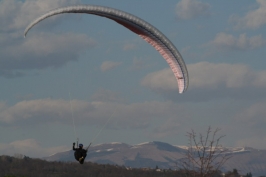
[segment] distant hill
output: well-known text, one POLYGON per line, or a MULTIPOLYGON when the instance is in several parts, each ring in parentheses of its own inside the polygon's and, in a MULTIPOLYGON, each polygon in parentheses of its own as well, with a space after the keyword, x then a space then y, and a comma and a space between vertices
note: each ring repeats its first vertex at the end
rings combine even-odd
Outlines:
MULTIPOLYGON (((175 162, 182 157, 187 148, 186 146, 176 146, 161 142, 147 142, 135 145, 130 145, 123 143, 111 143, 103 144, 92 146, 89 150, 88 155, 86 161, 94 162, 101 164, 110 164, 121 165, 134 168, 155 168, 157 165, 159 168, 170 169, 168 168, 175 169, 175 162)), ((235 167, 241 174, 245 174, 249 172, 256 176, 266 175, 266 150, 259 150, 251 148, 245 147, 238 147, 234 148, 228 148, 229 152, 232 156, 222 168, 223 171, 232 171, 235 167)), ((69 149, 69 151, 57 153, 48 157, 42 158, 48 161, 53 161, 74 162, 73 151, 69 149)))
MULTIPOLYGON (((184 149, 170 145, 170 144, 159 142, 149 142, 136 145, 130 145, 122 143, 116 143, 102 144, 93 146, 89 149, 87 157, 87 161, 94 162, 102 164, 109 164, 122 165, 137 168, 145 167, 154 168, 158 166, 161 168, 173 168, 177 159, 181 158, 184 151, 184 149)), ((43 158, 48 161, 69 161, 71 162, 76 160, 73 157, 73 151, 71 150, 69 151, 57 153, 51 156, 43 158)))

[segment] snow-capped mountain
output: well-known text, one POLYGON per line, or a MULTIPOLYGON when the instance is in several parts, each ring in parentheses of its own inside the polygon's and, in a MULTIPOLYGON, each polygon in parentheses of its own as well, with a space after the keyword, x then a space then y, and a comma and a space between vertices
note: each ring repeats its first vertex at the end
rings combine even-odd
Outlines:
MULTIPOLYGON (((167 143, 159 142, 148 142, 135 145, 130 145, 123 143, 119 143, 114 143, 102 144, 91 146, 87 155, 86 161, 94 162, 102 164, 111 164, 122 165, 131 167, 136 168, 146 168, 144 167, 155 168, 156 166, 167 169, 169 168, 174 169, 176 166, 176 162, 181 159, 188 148, 187 146, 183 146, 171 145, 167 143)), ((233 156, 226 162, 223 167, 223 171, 232 171, 234 168, 238 170, 240 174, 245 174, 249 172, 256 176, 262 175, 266 175, 266 150, 259 150, 251 148, 243 147, 233 147, 229 148, 226 148, 228 153, 233 156)), ((74 157, 74 153, 71 149, 69 151, 57 153, 48 157, 43 158, 48 161, 75 161, 74 157)))

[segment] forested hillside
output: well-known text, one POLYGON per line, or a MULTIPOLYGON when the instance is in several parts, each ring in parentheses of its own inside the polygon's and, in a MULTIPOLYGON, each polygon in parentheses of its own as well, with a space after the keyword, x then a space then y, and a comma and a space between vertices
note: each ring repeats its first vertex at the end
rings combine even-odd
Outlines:
MULTIPOLYGON (((95 164, 97 163, 85 162, 82 166, 77 162, 49 162, 44 160, 38 159, 33 159, 28 157, 18 158, 7 156, 0 156, 0 177, 82 177, 86 176, 101 177, 159 177, 182 177, 187 176, 185 172, 181 170, 176 171, 172 169, 168 169, 160 170, 157 166, 152 169, 148 168, 132 168, 121 166, 111 165, 95 164)), ((225 177, 237 177, 241 176, 236 171, 226 173, 225 177)), ((213 177, 222 177, 221 171, 216 173, 211 176, 213 177)))
POLYGON ((125 177, 123 176, 132 177, 149 177, 147 176, 156 177, 161 177, 165 176, 172 177, 179 177, 178 172, 170 170, 165 170, 160 172, 155 169, 146 170, 142 169, 129 169, 125 167, 118 166, 112 165, 101 165, 94 163, 87 162, 82 165, 78 163, 73 162, 69 163, 63 162, 48 162, 43 160, 37 159, 32 159, 28 157, 25 157, 21 159, 16 158, 8 156, 0 156, 0 177, 14 176, 15 177, 74 177, 72 176, 79 177, 89 176, 100 177, 125 177))

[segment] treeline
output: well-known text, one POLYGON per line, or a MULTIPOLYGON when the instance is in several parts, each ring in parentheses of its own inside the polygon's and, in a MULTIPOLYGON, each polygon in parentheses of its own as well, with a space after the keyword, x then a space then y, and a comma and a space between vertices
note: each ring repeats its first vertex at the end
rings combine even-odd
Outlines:
MULTIPOLYGON (((152 169, 130 169, 122 166, 108 165, 99 164, 87 162, 82 165, 78 163, 70 162, 69 163, 63 162, 50 162, 39 159, 34 159, 27 157, 21 158, 21 159, 8 156, 0 156, 0 177, 74 177, 72 176, 79 177, 89 176, 98 177, 159 177, 181 177, 185 176, 185 172, 181 170, 175 171, 170 169, 166 170, 152 169)), ((222 177, 221 173, 217 172, 216 174, 213 174, 213 177, 222 177)), ((228 176, 233 177, 238 177, 238 175, 234 176, 229 171, 228 176)))
POLYGON ((1 177, 8 177, 6 176, 12 177, 55 177, 82 177, 86 176, 101 177, 125 177, 123 176, 132 177, 149 177, 147 176, 156 177, 164 177, 162 176, 177 177, 176 173, 173 171, 158 172, 155 170, 146 171, 138 169, 128 169, 124 167, 111 165, 102 165, 90 162, 86 162, 82 165, 73 162, 69 163, 63 162, 50 162, 38 159, 34 159, 26 157, 22 159, 18 159, 13 157, 5 156, 0 156, 0 171, 1 177))

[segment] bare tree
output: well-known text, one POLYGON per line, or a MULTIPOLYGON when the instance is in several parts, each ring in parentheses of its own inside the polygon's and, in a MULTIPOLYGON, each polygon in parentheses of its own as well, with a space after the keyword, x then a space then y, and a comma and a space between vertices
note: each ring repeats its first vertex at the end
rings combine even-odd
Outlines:
POLYGON ((222 166, 231 156, 228 149, 224 147, 220 144, 220 140, 226 135, 217 136, 217 132, 221 129, 216 128, 213 132, 210 125, 207 130, 205 137, 201 133, 197 134, 194 130, 192 130, 186 134, 189 140, 188 147, 186 153, 185 152, 184 157, 177 162, 177 166, 183 171, 186 176, 199 177, 206 177, 215 176, 215 174, 219 173, 222 166))

